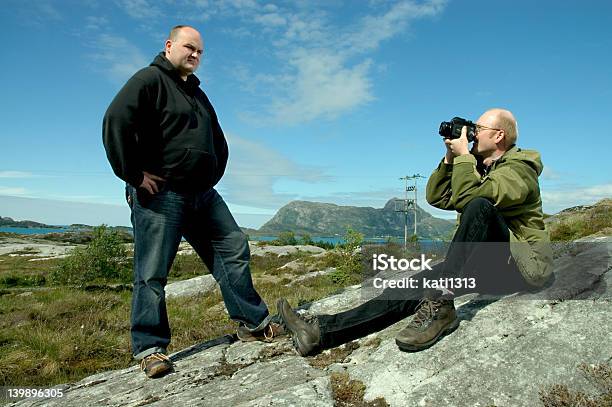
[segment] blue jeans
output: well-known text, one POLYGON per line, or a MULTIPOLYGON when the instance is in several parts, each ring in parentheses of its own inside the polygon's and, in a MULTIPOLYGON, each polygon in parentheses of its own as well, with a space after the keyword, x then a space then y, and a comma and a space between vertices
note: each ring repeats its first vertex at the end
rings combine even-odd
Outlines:
POLYGON ((198 193, 179 193, 163 188, 154 196, 143 190, 126 185, 126 194, 132 211, 131 217, 134 233, 134 285, 132 297, 131 324, 132 351, 137 360, 156 352, 165 353, 171 337, 167 314, 164 289, 170 269, 182 237, 186 239, 202 259, 219 285, 229 316, 252 331, 258 331, 264 328, 271 318, 267 306, 253 287, 249 265, 250 253, 246 235, 241 231, 220 195, 213 189, 198 193))

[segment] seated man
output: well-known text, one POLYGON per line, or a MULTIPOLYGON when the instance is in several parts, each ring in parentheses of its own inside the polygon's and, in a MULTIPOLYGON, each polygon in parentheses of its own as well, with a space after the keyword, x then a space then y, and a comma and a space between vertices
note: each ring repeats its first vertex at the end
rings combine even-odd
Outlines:
POLYGON ((516 148, 517 126, 514 116, 509 110, 493 109, 484 113, 477 121, 473 148, 469 153, 467 130, 464 126, 460 138, 444 140, 446 151, 445 157, 434 171, 427 183, 427 202, 438 208, 460 212, 460 221, 444 261, 433 268, 430 275, 461 278, 472 277, 479 283, 472 289, 456 290, 450 294, 435 290, 418 292, 420 300, 415 299, 415 291, 398 296, 397 289, 386 290, 379 296, 353 309, 334 315, 318 315, 313 322, 306 322, 295 313, 285 299, 278 300, 279 314, 293 338, 298 352, 304 356, 322 348, 330 348, 380 330, 416 312, 410 323, 396 337, 397 346, 403 351, 418 351, 433 345, 441 336, 454 330, 459 324, 453 301, 454 296, 471 292, 505 294, 545 285, 552 276, 552 253, 544 223, 538 178, 543 168, 538 152, 516 148))

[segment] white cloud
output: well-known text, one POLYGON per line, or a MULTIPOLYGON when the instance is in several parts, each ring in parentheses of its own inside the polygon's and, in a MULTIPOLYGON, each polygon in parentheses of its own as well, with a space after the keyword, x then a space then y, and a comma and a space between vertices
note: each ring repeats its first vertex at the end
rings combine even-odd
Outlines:
POLYGON ((546 213, 555 213, 567 208, 579 205, 589 205, 605 198, 612 198, 612 183, 608 183, 586 187, 566 185, 549 190, 542 187, 542 198, 544 209, 546 213))
POLYGON ((415 19, 427 17, 432 17, 442 12, 446 2, 445 0, 434 0, 423 3, 417 3, 413 1, 402 1, 392 5, 390 9, 383 14, 364 17, 357 28, 346 33, 341 40, 342 46, 353 52, 358 53, 372 50, 378 48, 381 42, 390 38, 405 30, 409 22, 415 19))
POLYGON ((28 194, 28 192, 25 188, 19 187, 10 187, 0 186, 0 195, 17 196, 24 196, 28 194))
POLYGON ((246 205, 250 207, 269 209, 275 209, 296 198, 296 194, 287 194, 275 192, 274 185, 281 179, 290 179, 305 182, 316 182, 326 179, 320 169, 298 164, 279 153, 262 144, 231 134, 226 134, 230 150, 230 160, 222 182, 223 197, 229 202, 236 205, 246 205))
POLYGON ((446 4, 446 0, 432 0, 419 3, 408 0, 379 6, 387 10, 366 16, 355 22, 342 26, 337 20, 331 21, 324 10, 307 8, 296 10, 278 8, 272 13, 254 9, 249 20, 263 26, 265 32, 272 32, 272 50, 279 63, 277 72, 256 72, 245 75, 245 67, 241 65, 240 77, 250 78, 248 87, 259 97, 263 96, 267 103, 261 111, 243 115, 247 118, 255 117, 281 124, 295 124, 321 118, 332 119, 374 100, 372 75, 377 64, 370 54, 379 48, 381 43, 405 31, 411 21, 435 16, 441 12, 446 4), (260 75, 270 79, 265 81, 252 81, 260 75))
POLYGON ((148 60, 138 48, 123 37, 104 33, 99 35, 96 40, 92 45, 96 52, 90 57, 96 63, 97 69, 102 69, 105 74, 111 79, 119 83, 123 83, 137 71, 142 68, 148 65, 148 60))
POLYGON ((90 30, 95 31, 99 31, 105 28, 109 25, 109 22, 107 18, 102 16, 88 16, 85 20, 85 24, 84 28, 90 30))
POLYGON ((35 175, 29 172, 17 171, 0 171, 0 178, 31 178, 35 176, 35 175))
MULTIPOLYGON (((324 51, 313 53, 306 50, 300 50, 289 63, 298 71, 291 81, 293 82, 284 96, 277 96, 273 102, 271 111, 275 122, 293 124, 313 120, 319 117, 333 118, 344 112, 366 103, 373 99, 371 92, 372 85, 368 74, 372 63, 370 59, 353 66, 347 66, 340 56, 324 51)), ((285 82, 281 79, 279 83, 285 82)))
POLYGON ((48 20, 61 21, 63 18, 62 14, 54 7, 50 3, 44 2, 39 2, 34 4, 37 10, 35 13, 37 17, 43 20, 48 20))
POLYGON ((553 169, 545 165, 541 176, 543 180, 552 181, 558 180, 562 178, 561 174, 553 169))
POLYGON ((155 6, 147 0, 117 0, 116 2, 119 7, 125 12, 132 17, 138 19, 149 19, 158 17, 162 15, 162 13, 159 8, 155 6))
POLYGON ((287 23, 286 19, 282 16, 276 13, 270 13, 268 14, 256 15, 254 21, 260 24, 265 27, 270 27, 270 28, 274 27, 283 26, 287 23))

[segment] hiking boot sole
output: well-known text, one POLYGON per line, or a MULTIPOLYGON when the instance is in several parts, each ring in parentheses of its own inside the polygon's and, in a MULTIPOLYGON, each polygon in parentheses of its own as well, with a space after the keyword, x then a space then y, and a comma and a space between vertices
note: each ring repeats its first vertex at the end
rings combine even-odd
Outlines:
POLYGON ((311 343, 307 344, 303 344, 299 339, 300 335, 294 335, 293 340, 294 340, 296 349, 300 356, 304 357, 309 355, 312 351, 318 347, 318 345, 314 345, 311 343))
POLYGON ((145 375, 150 378, 156 378, 164 375, 172 371, 174 367, 170 364, 163 363, 159 363, 146 370, 145 371, 145 375))
POLYGON ((404 343, 396 339, 396 343, 401 351, 410 352, 414 352, 423 350, 428 348, 432 346, 437 342, 443 337, 451 333, 456 330, 460 323, 459 319, 457 318, 446 327, 440 330, 440 332, 433 338, 429 341, 421 344, 412 344, 404 343))

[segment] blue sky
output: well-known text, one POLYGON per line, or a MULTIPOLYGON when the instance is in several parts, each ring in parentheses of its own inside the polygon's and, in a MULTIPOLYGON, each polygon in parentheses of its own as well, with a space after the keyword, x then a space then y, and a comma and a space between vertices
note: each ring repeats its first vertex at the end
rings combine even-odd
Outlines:
MULTIPOLYGON (((437 131, 440 122, 458 115, 474 120, 489 107, 503 107, 512 110, 519 121, 519 146, 541 151, 545 168, 541 183, 546 213, 612 196, 612 168, 606 147, 612 136, 612 1, 386 1, 293 1, 223 0, 3 1, 0 18, 4 34, 0 142, 0 215, 59 224, 79 223, 129 225, 129 212, 124 202, 123 183, 110 171, 101 142, 101 121, 107 106, 124 82, 162 50, 168 30, 176 24, 193 24, 203 35, 206 53, 197 73, 218 114, 230 146, 230 159, 225 177, 218 187, 242 226, 258 227, 284 204, 296 199, 381 208, 389 198, 402 195, 401 176, 418 173, 428 176, 445 151, 437 131)), ((436 210, 424 202, 424 181, 420 182, 419 202, 434 215, 450 218, 455 214, 436 210)))

